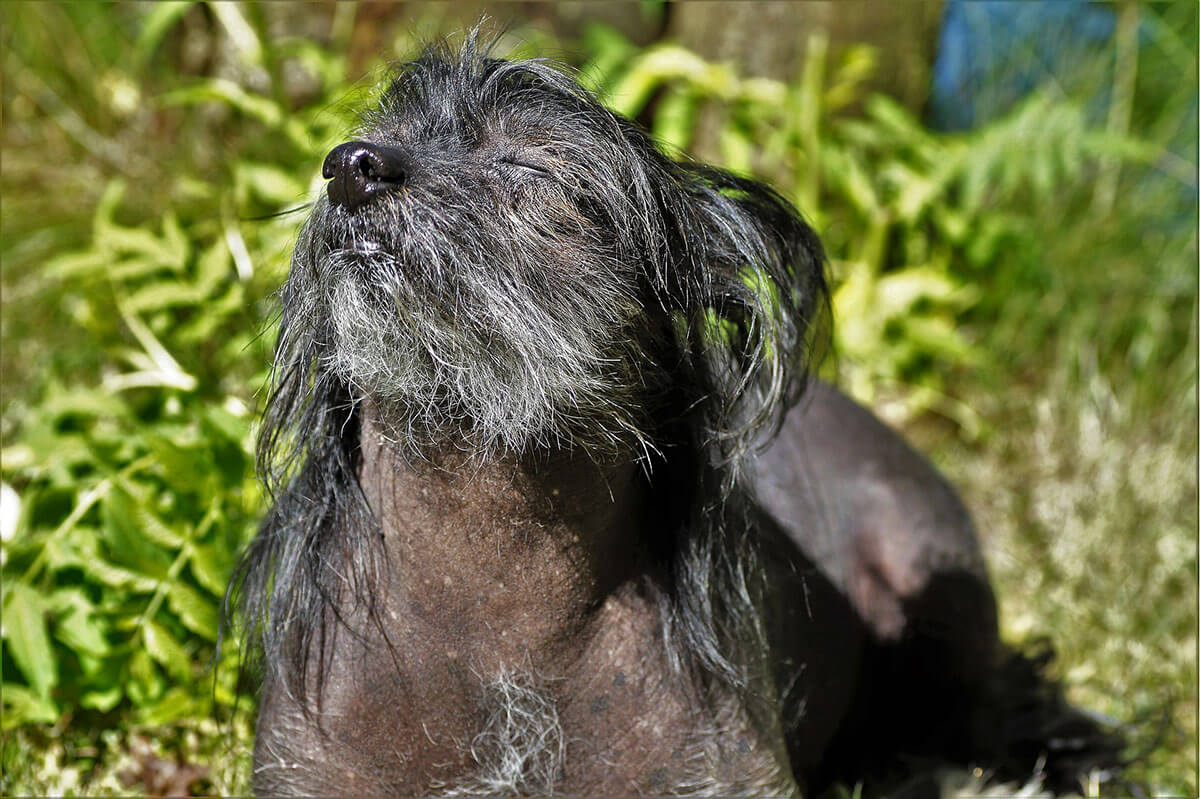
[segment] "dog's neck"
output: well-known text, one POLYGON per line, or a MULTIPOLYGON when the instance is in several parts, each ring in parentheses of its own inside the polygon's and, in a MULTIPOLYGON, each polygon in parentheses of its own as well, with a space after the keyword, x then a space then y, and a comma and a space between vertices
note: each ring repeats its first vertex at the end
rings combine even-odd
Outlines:
POLYGON ((450 444, 422 459, 406 458, 369 408, 363 418, 360 480, 370 507, 381 527, 395 577, 389 591, 401 607, 442 631, 447 654, 483 671, 521 663, 553 670, 568 666, 579 641, 586 641, 606 600, 644 573, 648 563, 643 550, 644 488, 633 460, 599 465, 581 451, 542 452, 528 457, 503 456, 483 460, 450 444))
MULTIPOLYGON (((363 625, 358 604, 342 609, 356 634, 335 636, 321 690, 323 736, 297 722, 305 737, 259 736, 260 762, 310 771, 311 785, 342 795, 416 795, 439 785, 495 793, 496 777, 514 777, 508 765, 520 763, 523 792, 593 795, 660 794, 679 786, 757 785, 751 793, 783 794, 794 788, 777 731, 756 729, 733 695, 709 694, 671 654, 663 626, 663 599, 646 545, 656 514, 634 460, 599 465, 582 453, 563 451, 522 458, 480 459, 450 446, 419 460, 406 456, 368 407, 362 414, 359 482, 380 528, 386 563, 374 571, 372 618, 363 625), (332 770, 326 760, 354 765, 332 770), (309 750, 325 753, 321 760, 307 757, 309 750)), ((299 719, 286 694, 270 694, 267 717, 299 719)))

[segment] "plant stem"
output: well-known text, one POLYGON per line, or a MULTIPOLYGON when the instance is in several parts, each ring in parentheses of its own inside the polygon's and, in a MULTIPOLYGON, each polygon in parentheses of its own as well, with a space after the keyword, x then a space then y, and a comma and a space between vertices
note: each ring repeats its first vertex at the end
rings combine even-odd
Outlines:
MULTIPOLYGON (((1137 72, 1138 48, 1138 7, 1136 2, 1128 0, 1120 5, 1117 22, 1112 98, 1110 102, 1107 124, 1108 135, 1123 137, 1127 135, 1130 127, 1137 72)), ((1112 210, 1120 176, 1120 159, 1115 156, 1107 156, 1101 166, 1101 171, 1093 199, 1093 210, 1105 215, 1112 210)))

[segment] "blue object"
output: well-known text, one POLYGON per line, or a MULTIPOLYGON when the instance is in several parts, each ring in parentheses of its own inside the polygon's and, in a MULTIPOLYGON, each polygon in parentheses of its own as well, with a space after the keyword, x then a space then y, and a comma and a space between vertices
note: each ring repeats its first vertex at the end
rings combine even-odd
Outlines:
MULTIPOLYGON (((933 75, 927 121, 935 129, 947 131, 967 130, 1004 114, 1034 89, 1049 80, 1069 83, 1079 67, 1095 68, 1097 54, 1108 48, 1116 26, 1116 16, 1111 7, 1077 0, 1043 0, 1035 2, 1010 2, 994 0, 946 0, 933 75)), ((1106 107, 1106 98, 1097 98, 1106 107)))

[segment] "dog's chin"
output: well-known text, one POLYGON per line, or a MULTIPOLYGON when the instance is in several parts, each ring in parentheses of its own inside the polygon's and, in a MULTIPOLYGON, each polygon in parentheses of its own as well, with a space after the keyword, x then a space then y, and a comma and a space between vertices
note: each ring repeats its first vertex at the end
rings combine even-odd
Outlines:
POLYGON ((621 362, 578 340, 572 349, 565 348, 551 322, 532 313, 524 320, 498 320, 485 313, 444 315, 444 303, 421 299, 412 286, 390 281, 390 293, 381 289, 380 272, 396 266, 359 250, 339 264, 326 283, 331 339, 327 344, 324 369, 349 386, 353 399, 370 401, 389 435, 415 453, 450 444, 486 455, 581 446, 598 455, 647 447, 631 410, 640 402, 621 362))

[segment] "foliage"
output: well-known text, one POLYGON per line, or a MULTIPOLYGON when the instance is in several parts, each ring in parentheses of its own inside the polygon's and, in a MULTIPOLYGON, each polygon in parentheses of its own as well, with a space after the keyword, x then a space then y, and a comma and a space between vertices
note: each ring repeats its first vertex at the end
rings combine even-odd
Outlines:
MULTIPOLYGON (((0 503, 4 775, 0 789, 79 791, 113 783, 109 756, 69 739, 108 729, 112 750, 131 747, 135 725, 191 731, 200 717, 225 718, 234 701, 236 646, 227 642, 216 664, 218 608, 230 566, 262 510, 250 449, 273 332, 271 293, 281 280, 301 209, 319 186, 320 155, 344 133, 365 89, 346 80, 352 5, 337 6, 331 46, 269 35, 265 12, 257 5, 176 3, 150 6, 12 6, 4 26, 6 206, 0 227, 3 287, 2 499, 0 503), (50 782, 13 765, 33 753, 61 767, 65 757, 107 776, 50 782), (189 67, 187 42, 208 40, 215 68, 189 67)), ((805 68, 794 85, 746 77, 667 43, 639 51, 605 28, 584 35, 585 73, 613 108, 644 120, 665 143, 773 181, 806 212, 823 235, 835 271, 835 341, 843 382, 863 400, 901 398, 910 419, 929 409, 954 421, 959 450, 949 463, 1003 543, 997 568, 1010 632, 1029 635, 1061 623, 1070 675, 1093 666, 1112 687, 1129 683, 1129 700, 1111 698, 1107 709, 1122 717, 1151 712, 1164 685, 1191 685, 1172 699, 1176 712, 1194 698, 1195 662, 1180 654, 1197 605, 1173 598, 1195 575, 1195 475, 1187 468, 1195 433, 1195 177, 1179 132, 1195 126, 1195 35, 1173 38, 1177 20, 1146 10, 1166 44, 1141 51, 1131 124, 1111 125, 1082 99, 1046 87, 988 127, 956 135, 933 134, 888 98, 863 96, 874 56, 863 47, 830 64, 820 37, 810 40, 805 68), (1021 428, 986 450, 977 434, 999 418, 1021 428), (1137 558, 1143 529, 1153 531, 1155 557, 1137 558), (1057 398, 1034 412, 1025 397, 1037 390, 1057 398), (1099 522, 1092 495, 1105 490, 1099 522), (997 512, 993 493, 1014 498, 997 512), (1191 54, 1191 76, 1174 77, 1191 54), (1096 183, 1116 187, 1097 201, 1096 183), (1113 604, 1087 587, 1122 597, 1113 604)), ((1181 773, 1197 720, 1182 712, 1183 744, 1173 739, 1150 779, 1195 792, 1181 773)), ((225 757, 213 747, 187 745, 188 756, 225 757)), ((397 37, 397 56, 412 53, 410 38, 397 37)))
MULTIPOLYGON (((22 251, 23 241, 4 232, 6 304, 12 292, 35 296, 34 312, 59 329, 40 333, 9 303, 4 316, 6 341, 40 339, 44 370, 6 362, 26 385, 4 397, 3 726, 7 732, 34 723, 104 727, 115 722, 155 727, 222 715, 236 703, 237 643, 226 638, 217 664, 220 603, 235 559, 262 512, 251 452, 256 399, 269 359, 271 293, 278 284, 297 219, 273 214, 295 207, 309 195, 324 142, 346 122, 327 110, 328 98, 319 94, 300 113, 288 107, 277 85, 261 94, 221 77, 194 79, 178 75, 154 97, 136 98, 142 107, 103 133, 105 107, 79 104, 93 126, 75 137, 102 141, 126 127, 175 126, 207 132, 211 146, 225 128, 242 128, 217 175, 203 182, 194 165, 205 153, 173 152, 161 142, 153 156, 167 162, 147 176, 128 170, 108 181, 91 217, 90 234, 79 249, 61 254, 22 251), (154 191, 166 196, 156 211, 143 205, 142 179, 157 180, 154 191)), ((116 41, 132 21, 139 36, 125 64, 117 52, 92 54, 115 61, 96 93, 115 85, 135 92, 186 8, 162 4, 131 20, 77 6, 50 9, 70 32, 97 23, 116 41)), ((271 43, 232 5, 220 13, 249 33, 243 54, 260 71, 284 55, 300 59, 344 95, 338 62, 304 41, 271 43)), ((13 27, 35 29, 42 11, 20 7, 13 27)), ((10 57, 36 61, 36 43, 10 57)), ((40 80, 59 78, 47 64, 40 80)), ((49 104, 51 115, 75 110, 49 104)))
MULTIPOLYGON (((6 548, 4 591, 5 651, 25 680, 4 683, 5 725, 56 721, 63 709, 75 706, 105 712, 128 700, 138 707, 141 721, 160 722, 209 712, 205 697, 191 688, 218 638, 217 603, 257 505, 248 440, 250 425, 246 403, 210 372, 246 347, 242 284, 236 279, 225 241, 188 240, 169 211, 159 232, 119 225, 112 219, 121 186, 115 183, 97 209, 93 247, 44 264, 49 279, 69 281, 91 296, 79 310, 85 329, 106 304, 115 309, 136 344, 115 346, 99 389, 49 382, 43 399, 23 416, 19 442, 3 450, 5 470, 21 488, 20 532, 6 548), (171 353, 169 347, 196 355, 187 370, 171 353), (205 358, 195 345, 213 340, 223 343, 205 358)), ((216 682, 217 701, 230 702, 230 685, 216 682)))
MULTIPOLYGON (((594 29, 590 48, 598 53, 583 71, 601 81, 599 90, 618 111, 636 117, 653 104, 652 129, 661 140, 680 151, 690 150, 708 126, 716 128, 718 158, 732 169, 773 179, 822 232, 835 271, 835 348, 841 359, 842 379, 856 396, 870 401, 879 387, 905 386, 910 411, 932 409, 948 415, 973 436, 980 421, 970 409, 945 392, 945 376, 955 366, 977 366, 983 353, 958 322, 981 300, 978 278, 1036 246, 1041 233, 1031 210, 1055 208, 1066 192, 1090 186, 1103 162, 1154 164, 1172 155, 1161 144, 1097 125, 1083 98, 1058 96, 1052 86, 1035 92, 1008 115, 978 130, 952 136, 928 131, 905 109, 885 96, 863 97, 862 85, 874 66, 869 48, 851 48, 827 79, 827 44, 820 34, 811 35, 801 76, 793 86, 761 78, 740 78, 728 65, 708 63, 674 44, 659 44, 637 54, 604 29, 594 29), (862 116, 838 113, 861 102, 862 116)), ((1175 173, 1186 181, 1188 169, 1179 163, 1175 173)))

